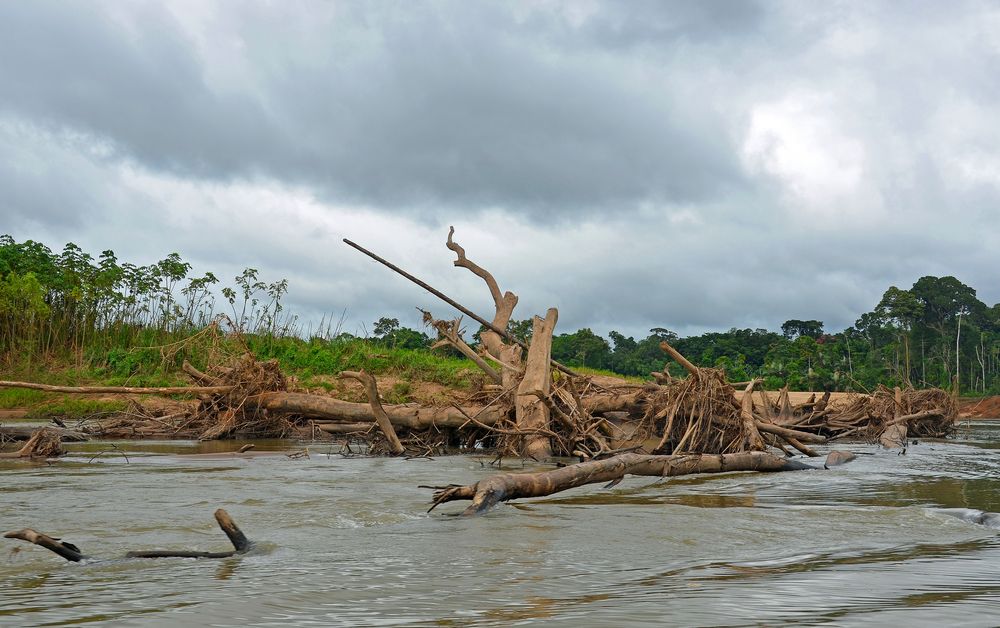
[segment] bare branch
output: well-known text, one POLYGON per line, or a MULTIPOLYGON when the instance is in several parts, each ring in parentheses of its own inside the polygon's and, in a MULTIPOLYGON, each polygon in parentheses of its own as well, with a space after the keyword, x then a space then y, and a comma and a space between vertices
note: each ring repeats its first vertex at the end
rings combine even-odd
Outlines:
POLYGON ((363 370, 358 372, 352 371, 344 371, 340 373, 339 378, 352 378, 358 380, 365 386, 374 417, 390 446, 391 451, 397 456, 406 451, 396 434, 390 419, 381 403, 375 378, 363 370))

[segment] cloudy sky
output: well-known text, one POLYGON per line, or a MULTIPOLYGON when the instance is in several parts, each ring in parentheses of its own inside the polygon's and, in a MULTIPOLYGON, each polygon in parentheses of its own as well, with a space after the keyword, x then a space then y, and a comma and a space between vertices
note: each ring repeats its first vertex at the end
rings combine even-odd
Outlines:
POLYGON ((838 331, 873 307, 889 284, 909 287, 920 275, 956 275, 990 305, 1000 300, 1000 4, 988 2, 571 1, 501 2, 71 2, 0 2, 0 232, 58 247, 70 240, 95 253, 112 248, 124 259, 148 264, 175 250, 202 271, 229 278, 251 265, 267 280, 290 279, 289 307, 308 319, 346 311, 347 332, 388 313, 417 328, 417 305, 451 317, 447 306, 340 243, 344 236, 371 248, 483 313, 492 312, 489 296, 480 280, 453 266, 444 242, 450 224, 472 258, 493 271, 503 288, 519 293, 518 319, 558 306, 561 332, 585 326, 643 336, 656 325, 685 334, 747 326, 777 328, 787 318, 817 318, 838 331))

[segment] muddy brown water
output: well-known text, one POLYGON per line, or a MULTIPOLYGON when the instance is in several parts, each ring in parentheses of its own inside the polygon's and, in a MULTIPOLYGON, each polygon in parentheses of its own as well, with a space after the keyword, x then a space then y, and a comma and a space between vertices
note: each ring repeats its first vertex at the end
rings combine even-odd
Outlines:
MULTIPOLYGON (((244 443, 118 442, 111 452, 106 442, 71 445, 72 456, 53 465, 0 462, 0 530, 33 527, 72 542, 96 558, 75 565, 22 541, 0 540, 0 626, 106 625, 321 626, 395 625, 460 626, 555 625, 654 626, 822 624, 837 625, 1000 625, 1000 518, 982 514, 1000 510, 1000 423, 974 422, 948 442, 922 441, 900 456, 868 445, 851 446, 859 460, 834 470, 771 474, 738 473, 669 479, 631 478, 609 490, 590 485, 555 496, 504 505, 482 518, 453 517, 463 504, 448 504, 427 515, 430 492, 417 485, 473 481, 494 472, 487 459, 467 456, 408 461, 327 455, 328 446, 310 447, 310 457, 186 457, 179 454, 231 452, 244 443), (250 554, 219 561, 187 559, 120 559, 129 549, 228 549, 211 515, 216 507, 225 507, 257 546, 250 554)), ((263 441, 257 450, 293 451, 303 448, 298 442, 263 441)))

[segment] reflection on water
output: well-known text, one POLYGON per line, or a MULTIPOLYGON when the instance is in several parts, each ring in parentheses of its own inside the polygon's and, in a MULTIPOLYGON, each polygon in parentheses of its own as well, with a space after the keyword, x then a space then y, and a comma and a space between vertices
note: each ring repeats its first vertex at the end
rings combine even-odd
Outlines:
POLYGON ((594 486, 501 507, 483 518, 447 517, 463 507, 457 504, 426 514, 430 493, 416 485, 474 481, 495 471, 472 456, 419 460, 346 458, 318 448, 299 460, 282 455, 303 448, 283 441, 257 442, 255 450, 275 455, 232 455, 244 443, 140 442, 117 443, 124 455, 100 455, 109 443, 74 444, 71 458, 49 466, 0 461, 0 529, 32 526, 76 544, 96 558, 74 565, 36 547, 5 540, 0 549, 0 625, 69 625, 89 622, 116 625, 504 625, 535 622, 547 625, 749 625, 791 623, 850 625, 993 625, 1000 600, 1000 519, 983 513, 1000 510, 1000 465, 994 456, 1000 425, 976 422, 952 442, 921 442, 900 455, 864 445, 852 447, 859 460, 834 470, 776 474, 732 474, 666 479, 632 478, 609 490, 594 486), (211 516, 216 507, 225 507, 257 545, 248 555, 216 561, 185 559, 143 560, 119 558, 131 549, 228 549, 228 543, 211 516))

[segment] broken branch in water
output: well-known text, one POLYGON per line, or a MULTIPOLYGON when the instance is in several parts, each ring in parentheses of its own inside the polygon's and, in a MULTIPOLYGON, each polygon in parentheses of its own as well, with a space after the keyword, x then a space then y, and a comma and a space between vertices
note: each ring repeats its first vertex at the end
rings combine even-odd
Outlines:
MULTIPOLYGON (((195 558, 223 558, 245 553, 251 549, 253 545, 247 538, 224 509, 215 510, 214 516, 220 527, 234 546, 234 550, 218 552, 175 550, 136 551, 127 553, 125 557, 134 558, 161 558, 172 557, 195 558)), ((5 533, 3 537, 23 540, 45 548, 72 562, 78 562, 88 557, 81 552, 75 545, 38 532, 29 528, 5 533)))
POLYGON ((72 562, 78 562, 86 557, 76 546, 70 543, 61 541, 57 538, 47 536, 32 529, 28 528, 20 530, 8 532, 4 534, 4 538, 11 538, 23 540, 38 545, 47 549, 72 562))
POLYGON ((452 485, 437 488, 430 511, 443 503, 456 500, 473 500, 462 514, 466 516, 482 514, 498 503, 518 498, 545 496, 582 485, 620 480, 626 475, 665 477, 701 473, 716 473, 738 471, 763 471, 770 472, 814 469, 808 465, 763 452, 755 451, 728 454, 650 455, 627 453, 604 459, 585 462, 537 473, 498 474, 471 485, 452 485))

